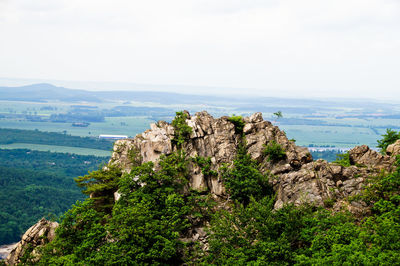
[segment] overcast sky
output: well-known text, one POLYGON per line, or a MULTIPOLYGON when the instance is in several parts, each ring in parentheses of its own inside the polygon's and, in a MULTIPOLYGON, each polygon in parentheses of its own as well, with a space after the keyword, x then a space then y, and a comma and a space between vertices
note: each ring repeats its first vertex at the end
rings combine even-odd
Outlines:
MULTIPOLYGON (((129 83, 205 86, 231 88, 238 93, 304 97, 313 96, 400 98, 400 0, 338 0, 332 1, 308 0, 113 0, 0 0, 0 77, 77 81, 105 81, 129 83)), ((219 89, 210 89, 215 93, 219 89)))

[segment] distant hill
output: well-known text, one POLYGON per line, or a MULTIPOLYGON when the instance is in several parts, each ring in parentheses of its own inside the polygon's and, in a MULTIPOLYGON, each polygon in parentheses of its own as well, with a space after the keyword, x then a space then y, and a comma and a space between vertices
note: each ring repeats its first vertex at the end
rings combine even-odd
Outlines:
POLYGON ((18 87, 0 87, 0 100, 30 101, 36 101, 41 102, 51 100, 55 100, 71 102, 87 101, 90 102, 99 102, 101 101, 94 93, 82 90, 74 90, 61 87, 57 87, 53 85, 45 83, 40 84, 36 84, 18 87))
POLYGON ((343 99, 310 99, 288 98, 264 97, 250 96, 234 96, 232 95, 220 96, 185 94, 155 91, 157 90, 139 91, 120 91, 116 90, 104 91, 90 91, 79 89, 71 89, 63 87, 59 87, 46 83, 39 83, 30 85, 15 87, 0 87, 0 100, 45 102, 50 101, 73 102, 91 102, 96 103, 114 101, 129 101, 159 103, 164 105, 181 104, 189 105, 194 104, 202 104, 211 105, 222 107, 234 107, 235 109, 268 112, 273 112, 277 110, 278 106, 281 111, 285 113, 313 113, 320 110, 343 108, 360 108, 365 111, 376 112, 378 106, 381 111, 392 114, 394 104, 382 103, 371 100, 343 99))

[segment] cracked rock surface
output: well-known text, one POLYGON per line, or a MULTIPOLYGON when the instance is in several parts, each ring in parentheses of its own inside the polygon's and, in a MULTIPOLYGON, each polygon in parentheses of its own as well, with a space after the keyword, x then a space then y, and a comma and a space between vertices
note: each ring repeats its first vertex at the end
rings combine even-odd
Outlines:
MULTIPOLYGON (((291 203, 297 205, 308 203, 323 207, 328 200, 334 201, 334 208, 339 209, 343 207, 355 212, 362 212, 363 210, 348 207, 343 201, 346 197, 356 195, 361 191, 366 179, 370 176, 376 175, 382 170, 390 171, 395 159, 391 155, 400 154, 400 140, 388 147, 388 155, 383 155, 364 145, 356 147, 349 151, 351 166, 345 167, 322 160, 313 161, 310 153, 307 148, 296 146, 293 141, 288 140, 284 132, 270 122, 264 120, 261 113, 256 113, 243 119, 244 123, 243 134, 248 152, 252 158, 259 161, 262 171, 271 173, 270 181, 277 193, 275 208, 280 208, 285 204, 291 203), (273 141, 277 143, 285 150, 286 155, 284 159, 276 162, 269 161, 262 150, 273 141)), ((210 114, 204 111, 189 117, 186 122, 193 129, 190 137, 182 147, 188 156, 193 157, 199 156, 211 158, 212 170, 218 171, 219 167, 224 163, 231 163, 236 154, 236 150, 241 138, 240 134, 235 133, 235 127, 228 117, 213 118, 210 114)), ((156 124, 152 124, 150 129, 132 139, 120 140, 116 142, 110 164, 118 165, 128 173, 132 165, 128 155, 131 150, 137 150, 143 162, 152 161, 157 162, 161 154, 169 154, 176 150, 172 142, 174 135, 174 128, 167 122, 161 121, 156 124)), ((190 165, 190 185, 193 190, 208 191, 216 198, 227 198, 223 182, 220 177, 205 177, 198 166, 190 165)))

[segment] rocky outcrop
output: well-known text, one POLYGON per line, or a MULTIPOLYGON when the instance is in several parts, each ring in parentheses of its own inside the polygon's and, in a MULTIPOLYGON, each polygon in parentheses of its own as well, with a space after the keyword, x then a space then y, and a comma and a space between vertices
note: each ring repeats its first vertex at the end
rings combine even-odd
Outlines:
MULTIPOLYGON (((264 121, 261 113, 256 113, 244 119, 243 135, 249 155, 260 163, 262 170, 271 174, 271 181, 277 193, 275 208, 280 208, 285 204, 291 203, 297 205, 308 203, 320 206, 327 206, 339 209, 344 207, 356 213, 364 212, 362 203, 353 202, 354 206, 347 206, 344 199, 360 193, 366 179, 370 176, 378 174, 381 170, 390 171, 395 157, 381 154, 364 145, 350 150, 349 154, 351 166, 345 167, 321 160, 313 161, 307 148, 297 146, 286 137, 285 133, 268 121, 264 121), (269 160, 264 152, 265 146, 273 142, 277 143, 285 150, 286 158, 276 161, 269 160)), ((228 117, 214 118, 204 111, 188 117, 186 122, 192 129, 192 133, 183 148, 188 156, 193 157, 199 156, 211 158, 211 168, 216 171, 224 163, 231 163, 235 156, 238 145, 241 140, 241 135, 235 132, 235 126, 228 117)), ((162 154, 169 154, 176 150, 172 141, 174 137, 174 128, 168 123, 162 121, 151 125, 151 129, 131 139, 117 141, 114 150, 110 164, 119 166, 126 172, 130 171, 132 164, 132 153, 143 162, 152 161, 157 162, 162 154)), ((227 197, 221 177, 216 176, 210 177, 204 176, 197 165, 191 164, 190 168, 190 188, 202 191, 209 191, 214 197, 223 199, 227 197)), ((400 154, 400 141, 388 147, 389 154, 400 154)))
MULTIPOLYGON (((260 162, 265 171, 271 171, 275 174, 279 174, 300 169, 302 164, 313 161, 307 148, 300 147, 296 146, 293 142, 288 140, 285 134, 269 122, 263 120, 261 113, 256 113, 251 116, 244 118, 244 125, 243 132, 248 151, 252 158, 260 162), (286 158, 278 162, 273 163, 268 160, 263 152, 265 146, 273 141, 280 144, 286 153, 286 158)), ((211 158, 212 166, 212 170, 217 170, 224 163, 231 163, 236 155, 236 150, 238 145, 241 140, 241 135, 235 131, 235 125, 230 121, 228 117, 214 118, 204 110, 187 119, 186 123, 192 128, 192 132, 183 147, 188 157, 194 157, 198 156, 211 158)), ((140 158, 142 162, 152 161, 156 163, 162 154, 169 154, 176 150, 172 141, 174 137, 174 128, 168 123, 161 121, 156 124, 152 124, 150 129, 132 139, 119 140, 115 143, 114 152, 111 159, 110 164, 120 167, 126 172, 130 171, 132 164, 132 158, 128 155, 137 154, 136 158, 140 158)), ((223 197, 227 196, 222 181, 220 177, 205 177, 198 166, 192 164, 189 168, 190 172, 190 185, 192 189, 203 191, 207 190, 215 196, 219 197, 223 197)))
POLYGON ((39 222, 34 225, 27 230, 21 239, 10 253, 5 261, 7 265, 14 265, 20 263, 22 258, 27 251, 31 253, 30 255, 33 256, 33 260, 38 259, 34 257, 39 255, 35 251, 36 248, 45 244, 53 240, 55 236, 55 230, 58 226, 58 222, 52 222, 42 218, 39 222))
POLYGON ((387 155, 383 155, 374 150, 371 150, 367 145, 361 145, 363 146, 358 146, 349 151, 350 163, 362 167, 366 167, 379 170, 384 170, 391 171, 395 158, 387 155))
MULTIPOLYGON (((319 206, 342 208, 343 203, 341 200, 360 193, 366 177, 373 173, 373 172, 365 168, 359 168, 355 166, 345 167, 327 162, 323 160, 317 160, 317 161, 303 165, 300 170, 287 173, 280 176, 273 181, 277 192, 277 199, 275 204, 275 208, 281 208, 284 204, 291 203, 295 205, 299 205, 307 203, 319 206)), ((362 210, 355 210, 358 212, 362 212, 362 210)))
MULTIPOLYGON (((366 205, 362 202, 354 201, 350 203, 344 200, 347 198, 361 193, 363 187, 366 183, 366 179, 377 175, 383 171, 392 171, 394 166, 395 157, 388 155, 383 155, 365 145, 354 147, 349 152, 349 158, 351 166, 346 167, 333 163, 329 163, 323 160, 318 160, 311 163, 304 164, 299 171, 293 171, 279 176, 273 182, 278 193, 275 208, 281 208, 284 204, 291 203, 298 205, 309 203, 319 206, 332 207, 338 210, 345 208, 355 214, 363 215, 367 212, 366 205)), ((391 154, 395 154, 396 147, 394 143, 391 154)))

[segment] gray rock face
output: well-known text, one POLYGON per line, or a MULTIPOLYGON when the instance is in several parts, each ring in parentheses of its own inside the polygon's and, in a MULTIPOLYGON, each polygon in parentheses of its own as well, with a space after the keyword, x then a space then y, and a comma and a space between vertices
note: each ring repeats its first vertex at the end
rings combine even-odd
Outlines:
POLYGON ((347 197, 356 195, 361 192, 367 178, 378 175, 382 170, 387 171, 393 170, 393 164, 395 160, 394 156, 384 155, 370 149, 367 145, 362 146, 358 146, 349 151, 350 167, 346 167, 320 160, 311 163, 303 164, 300 170, 287 173, 278 176, 274 181, 275 188, 278 193, 275 208, 280 208, 287 203, 291 203, 298 205, 305 203, 309 203, 320 206, 326 206, 328 202, 333 202, 334 206, 328 206, 338 210, 345 208, 356 214, 362 214, 367 211, 363 202, 352 202, 350 206, 345 200, 347 197))
POLYGON ((356 165, 365 166, 369 168, 374 168, 384 170, 389 170, 391 169, 394 162, 394 157, 389 156, 385 156, 381 154, 376 151, 372 150, 367 146, 365 145, 361 145, 363 146, 358 146, 349 151, 350 162, 356 165))
MULTIPOLYGON (((366 146, 355 147, 349 153, 352 166, 344 167, 321 160, 313 161, 307 148, 297 146, 287 138, 284 132, 270 122, 263 120, 261 113, 255 113, 249 117, 245 117, 243 130, 248 152, 252 158, 259 162, 263 171, 271 173, 270 181, 277 193, 275 208, 280 208, 285 204, 291 203, 297 205, 308 203, 320 206, 328 204, 337 209, 346 208, 357 213, 362 212, 362 204, 353 203, 357 206, 347 206, 344 198, 360 193, 367 177, 378 174, 381 170, 391 171, 394 160, 394 156, 382 155, 366 146), (264 152, 265 146, 274 141, 279 144, 285 151, 286 157, 279 161, 269 161, 264 152)), ((212 170, 218 171, 222 163, 231 163, 235 157, 238 144, 241 140, 241 136, 235 132, 235 127, 228 117, 214 118, 205 111, 196 114, 185 121, 193 130, 183 148, 188 156, 193 157, 199 156, 212 158, 212 170)), ((169 154, 176 150, 172 142, 174 135, 174 128, 166 122, 159 122, 152 125, 150 130, 138 135, 134 139, 120 140, 116 143, 110 164, 114 164, 129 172, 132 165, 129 155, 135 149, 143 162, 152 161, 157 162, 161 154, 169 154)), ((189 168, 190 172, 190 185, 192 189, 203 191, 209 191, 215 198, 227 199, 226 192, 221 177, 205 177, 197 165, 192 164, 189 168)), ((394 144, 388 147, 388 153, 395 154, 400 154, 400 140, 394 144)))
MULTIPOLYGON (((307 148, 298 147, 293 142, 289 141, 284 133, 267 121, 264 121, 261 113, 256 113, 251 116, 244 118, 244 135, 248 151, 254 159, 260 162, 265 171, 269 170, 276 174, 288 172, 300 168, 302 164, 313 161, 307 148), (276 163, 269 162, 263 153, 264 147, 273 140, 282 146, 286 152, 286 159, 276 163)), ((235 127, 228 117, 214 118, 205 111, 196 114, 185 121, 192 128, 192 132, 188 141, 184 144, 183 148, 188 156, 193 157, 199 156, 204 157, 210 157, 212 162, 212 169, 217 171, 222 163, 231 163, 236 155, 236 150, 238 145, 241 140, 241 136, 235 132, 235 127)), ((162 154, 169 154, 176 150, 172 143, 174 136, 174 128, 168 123, 161 121, 156 124, 152 124, 150 129, 132 139, 119 140, 115 144, 114 151, 110 164, 116 165, 121 168, 126 172, 130 171, 132 164, 130 156, 133 150, 137 150, 140 155, 142 162, 146 162, 150 161, 157 162, 162 154)), ((207 190, 215 196, 220 197, 227 197, 226 192, 220 177, 205 177, 198 166, 192 164, 189 168, 191 177, 190 184, 191 188, 202 191, 207 190)))
POLYGON ((34 256, 38 254, 35 253, 35 247, 42 246, 47 243, 53 240, 55 236, 55 230, 58 226, 58 222, 52 222, 42 218, 40 221, 28 229, 23 236, 20 242, 17 243, 17 244, 8 256, 5 262, 9 265, 14 265, 20 263, 20 260, 24 255, 29 246, 34 249, 31 254, 34 256))
POLYGON ((327 162, 323 160, 318 160, 311 163, 304 164, 300 170, 287 173, 281 175, 274 181, 277 192, 277 200, 275 204, 275 208, 281 208, 284 204, 291 203, 295 205, 299 205, 307 203, 313 204, 319 206, 327 205, 327 202, 333 201, 336 208, 340 208, 342 203, 341 199, 358 194, 361 190, 366 177, 374 172, 367 169, 362 169, 355 166, 345 167, 327 162))

